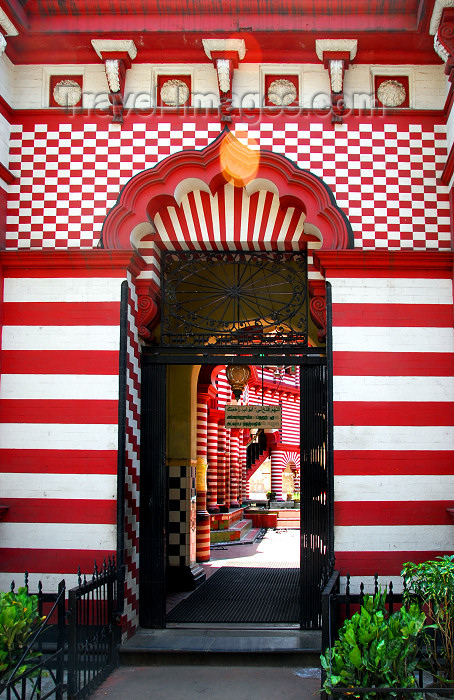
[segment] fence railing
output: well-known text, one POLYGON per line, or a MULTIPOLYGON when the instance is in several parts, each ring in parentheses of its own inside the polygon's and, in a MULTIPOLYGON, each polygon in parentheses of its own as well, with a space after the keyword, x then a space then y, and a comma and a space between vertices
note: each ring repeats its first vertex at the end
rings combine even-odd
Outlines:
POLYGON ((119 593, 119 580, 115 563, 108 562, 99 572, 96 566, 91 580, 82 579, 79 572, 79 585, 69 591, 68 604, 68 700, 74 700, 85 697, 108 675, 118 662, 118 646, 120 639, 120 631, 117 604, 119 593))
MULTIPOLYGON (((322 653, 333 647, 343 621, 350 618, 353 613, 360 608, 365 594, 374 594, 385 591, 380 587, 378 573, 374 577, 374 583, 370 590, 366 590, 366 586, 361 581, 358 593, 351 593, 350 580, 350 574, 346 576, 345 592, 341 594, 340 585, 340 575, 338 571, 334 571, 322 594, 322 653)), ((418 669, 416 676, 416 686, 411 688, 381 687, 356 687, 352 690, 342 687, 332 688, 331 692, 335 699, 342 698, 349 700, 355 695, 362 697, 370 694, 378 700, 382 697, 406 697, 410 699, 424 696, 424 689, 432 680, 431 676, 418 669)), ((395 592, 391 581, 386 588, 386 607, 390 614, 403 603, 403 592, 395 592)), ((453 692, 451 688, 440 688, 431 686, 429 692, 446 697, 453 692)), ((425 658, 423 649, 421 647, 419 659, 420 663, 424 665, 425 658)), ((321 681, 322 689, 326 678, 326 672, 322 668, 321 681)), ((327 694, 323 689, 321 694, 322 700, 326 700, 327 694)))
MULTIPOLYGON (((91 578, 82 577, 79 570, 77 586, 67 591, 64 580, 60 582, 57 593, 43 593, 41 581, 36 594, 38 598, 38 614, 45 619, 31 639, 15 667, 0 682, 0 700, 78 700, 86 697, 111 671, 117 663, 117 650, 120 639, 119 612, 117 605, 120 599, 120 587, 122 583, 114 560, 110 560, 99 569, 96 564, 91 578), (31 651, 40 654, 31 662, 27 662, 26 671, 18 673, 31 651)), ((28 574, 25 574, 25 586, 28 592, 28 574)), ((14 592, 14 581, 10 588, 14 592)))

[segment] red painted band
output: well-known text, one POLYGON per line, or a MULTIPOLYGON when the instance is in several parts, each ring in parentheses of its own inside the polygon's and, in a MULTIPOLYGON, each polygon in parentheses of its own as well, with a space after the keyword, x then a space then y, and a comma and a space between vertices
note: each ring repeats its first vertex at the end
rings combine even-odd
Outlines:
POLYGON ((119 351, 95 351, 77 350, 47 351, 29 350, 13 351, 3 350, 2 355, 2 374, 36 374, 117 375, 119 371, 119 351))
POLYGON ((68 523, 83 523, 116 524, 116 500, 108 500, 49 499, 45 498, 39 499, 18 499, 1 497, 1 505, 7 505, 9 509, 3 519, 5 522, 68 523))
POLYGON ((314 251, 314 264, 327 279, 339 277, 344 278, 403 278, 426 279, 452 279, 453 253, 450 251, 367 251, 359 250, 319 251, 314 251))
POLYGON ((452 376, 454 372, 454 353, 429 353, 365 352, 333 351, 333 370, 334 376, 443 376, 452 376))
POLYGON ((87 424, 116 424, 118 420, 118 401, 112 400, 49 400, 44 395, 42 399, 19 400, 9 399, 0 400, 0 422, 7 423, 26 423, 87 424))
POLYGON ((358 304, 336 303, 333 306, 333 326, 350 327, 359 326, 378 327, 452 327, 453 319, 452 304, 358 304))
POLYGON ((341 501, 334 502, 335 526, 373 526, 388 525, 392 526, 405 525, 452 525, 452 520, 446 508, 454 506, 454 500, 441 501, 341 501))
POLYGON ((117 474, 117 450, 102 450, 98 451, 82 450, 67 450, 23 449, 19 450, 9 449, 0 449, 0 462, 3 466, 3 472, 16 473, 30 473, 81 474, 117 474))
POLYGON ((337 552, 335 556, 335 567, 344 577, 348 572, 353 576, 374 576, 376 572, 381 576, 396 576, 400 575, 403 563, 410 561, 418 563, 434 559, 439 556, 451 552, 435 551, 427 551, 414 550, 410 551, 389 551, 382 552, 378 551, 366 552, 337 552))
POLYGON ((411 426, 449 426, 454 425, 454 402, 404 402, 362 401, 352 402, 334 401, 334 425, 390 426, 394 425, 411 426))
POLYGON ((105 559, 112 558, 113 552, 109 550, 62 549, 18 549, 0 548, 0 557, 3 571, 15 573, 20 572, 39 573, 76 574, 79 566, 83 574, 91 576, 95 561, 100 567, 105 559))
POLYGON ((119 325, 120 319, 120 302, 76 302, 72 303, 58 302, 43 303, 39 302, 31 302, 27 303, 19 302, 6 302, 3 306, 3 325, 37 326, 106 325, 119 325))
POLYGON ((420 474, 452 474, 453 466, 453 454, 449 451, 424 451, 398 452, 391 450, 364 451, 347 450, 334 452, 334 471, 336 475, 366 475, 370 474, 385 475, 401 474, 413 476, 420 474))

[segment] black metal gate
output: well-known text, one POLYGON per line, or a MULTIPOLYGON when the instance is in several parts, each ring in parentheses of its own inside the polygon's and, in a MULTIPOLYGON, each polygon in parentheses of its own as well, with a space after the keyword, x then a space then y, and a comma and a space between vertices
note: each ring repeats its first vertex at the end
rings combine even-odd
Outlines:
POLYGON ((321 627, 321 595, 334 567, 332 495, 332 452, 330 444, 329 413, 330 408, 329 393, 328 368, 326 363, 301 367, 301 445, 300 468, 301 512, 301 624, 302 628, 321 627))

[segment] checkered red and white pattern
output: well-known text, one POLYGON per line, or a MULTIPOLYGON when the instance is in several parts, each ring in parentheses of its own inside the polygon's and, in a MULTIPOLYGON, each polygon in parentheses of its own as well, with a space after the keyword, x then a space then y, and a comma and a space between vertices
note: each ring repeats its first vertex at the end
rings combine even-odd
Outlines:
POLYGON ((128 272, 128 313, 126 387, 126 432, 125 477, 125 600, 123 630, 128 636, 138 625, 139 581, 138 577, 139 565, 139 490, 140 468, 140 389, 141 385, 140 350, 137 327, 138 305, 138 299, 133 279, 128 272))
MULTIPOLYGON (((437 184, 447 153, 445 125, 432 117, 408 115, 385 119, 381 117, 348 117, 344 125, 335 127, 322 118, 304 117, 285 122, 282 118, 264 120, 253 125, 238 123, 233 127, 234 134, 249 147, 267 149, 280 153, 322 178, 331 189, 352 225, 356 246, 368 249, 431 249, 448 250, 450 246, 450 229, 448 188, 437 184)), ((130 116, 122 128, 103 119, 78 117, 61 123, 54 115, 47 122, 33 124, 33 118, 24 117, 22 124, 12 124, 10 169, 18 178, 17 183, 10 186, 6 240, 7 249, 26 248, 90 248, 98 244, 105 216, 114 204, 121 189, 132 176, 182 149, 202 149, 220 134, 221 125, 201 117, 182 122, 178 117, 170 117, 164 123, 153 118, 133 122, 130 116)))

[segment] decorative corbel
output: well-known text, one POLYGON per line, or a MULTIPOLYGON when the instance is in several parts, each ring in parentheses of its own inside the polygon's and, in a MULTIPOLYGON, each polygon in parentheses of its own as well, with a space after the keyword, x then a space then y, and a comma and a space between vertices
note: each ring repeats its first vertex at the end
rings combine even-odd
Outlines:
POLYGON ((356 56, 357 48, 357 40, 353 39, 327 39, 325 40, 316 40, 316 52, 319 59, 323 61, 324 67, 328 70, 330 83, 331 95, 331 101, 332 123, 343 123, 342 117, 344 110, 344 105, 343 84, 345 71, 356 56))
POLYGON ((238 66, 239 61, 243 59, 246 52, 245 41, 242 39, 203 39, 202 41, 205 52, 208 58, 213 61, 213 64, 217 72, 217 76, 220 95, 220 109, 222 122, 231 122, 232 96, 232 88, 234 71, 238 66))
POLYGON ((137 320, 138 332, 139 337, 144 341, 148 343, 153 342, 154 338, 152 331, 156 328, 160 319, 160 311, 158 303, 152 295, 149 285, 149 281, 136 280, 136 291, 138 298, 138 316, 137 320))
MULTIPOLYGON (((450 82, 454 82, 454 7, 445 7, 442 13, 437 33, 435 36, 434 45, 436 48, 436 41, 438 37, 438 43, 444 50, 444 55, 446 62, 444 71, 450 82)), ((437 52, 441 55, 440 50, 437 52)))
POLYGON ((112 122, 123 124, 124 98, 124 94, 126 71, 131 67, 131 63, 137 55, 137 50, 133 40, 112 40, 94 39, 91 42, 96 52, 104 63, 107 81, 109 89, 109 100, 112 106, 112 122))
POLYGON ((325 282, 322 280, 309 280, 310 310, 310 314, 313 321, 318 330, 318 340, 321 342, 325 342, 326 338, 326 291, 325 282))

